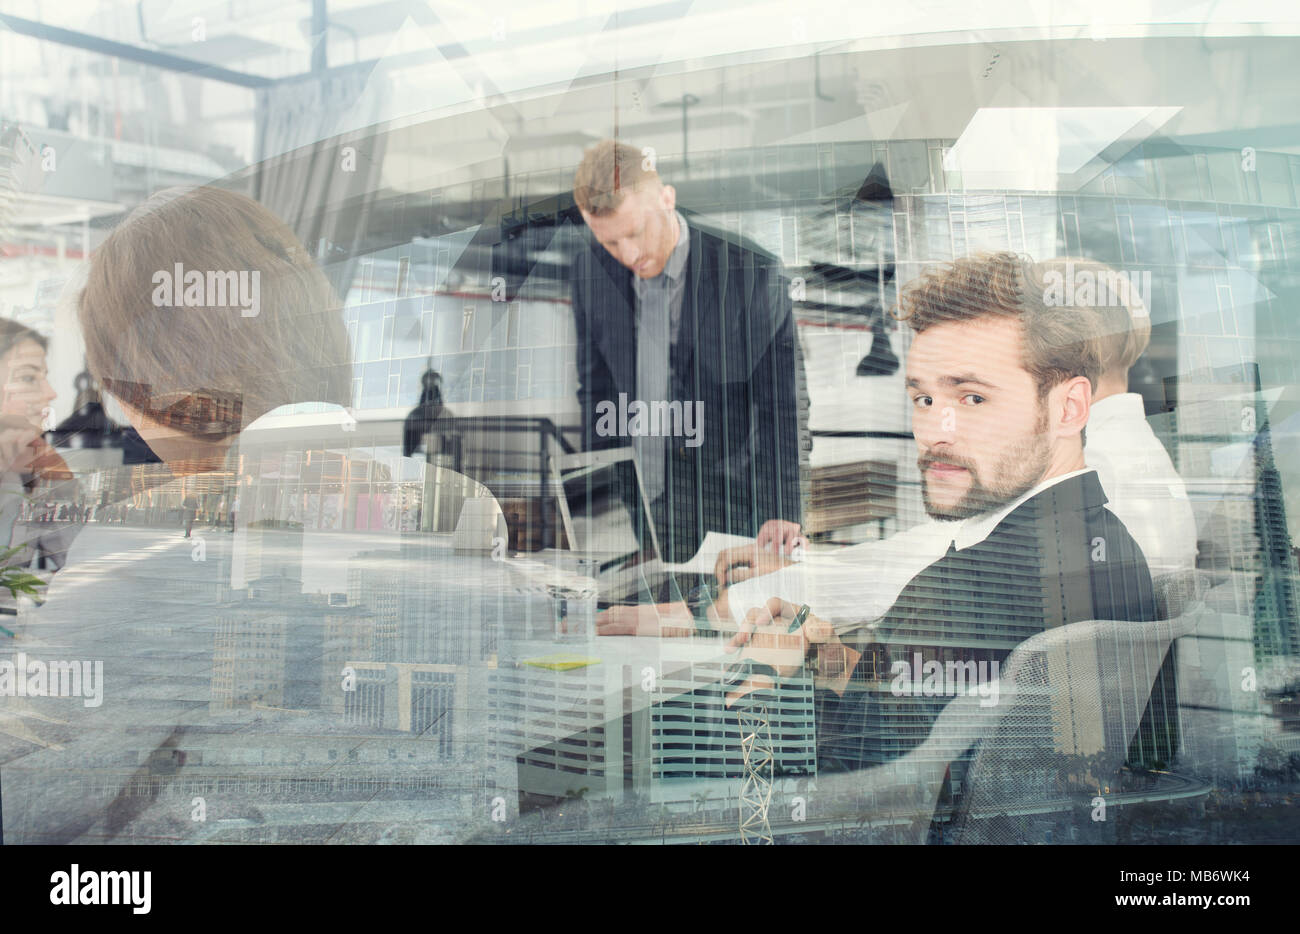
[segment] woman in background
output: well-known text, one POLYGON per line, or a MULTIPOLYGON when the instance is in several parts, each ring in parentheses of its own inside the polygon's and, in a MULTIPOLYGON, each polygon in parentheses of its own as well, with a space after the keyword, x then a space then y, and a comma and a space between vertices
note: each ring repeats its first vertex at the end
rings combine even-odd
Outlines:
MULTIPOLYGON (((53 571, 62 566, 69 542, 64 529, 37 529, 21 520, 30 494, 38 485, 49 483, 58 485, 54 498, 74 498, 69 473, 58 456, 43 439, 44 424, 50 405, 57 396, 49 382, 46 358, 47 340, 39 333, 15 321, 0 318, 0 545, 5 549, 24 546, 0 561, 1 566, 27 566, 39 555, 53 571)), ((0 597, 7 597, 7 592, 0 589, 0 597)))

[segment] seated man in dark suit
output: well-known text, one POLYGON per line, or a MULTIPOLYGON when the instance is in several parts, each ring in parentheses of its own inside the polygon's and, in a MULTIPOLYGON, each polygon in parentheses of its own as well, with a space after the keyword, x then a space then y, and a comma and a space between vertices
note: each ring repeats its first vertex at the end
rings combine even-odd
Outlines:
POLYGON ((714 230, 676 210, 675 189, 661 182, 650 158, 632 146, 607 140, 589 149, 575 175, 574 196, 591 236, 572 263, 572 294, 577 336, 578 378, 584 449, 633 446, 665 560, 681 562, 696 552, 709 530, 757 537, 759 545, 789 551, 799 539, 800 512, 798 387, 802 376, 789 293, 778 259, 735 237, 714 230))
MULTIPOLYGON (((749 645, 750 668, 731 695, 734 701, 800 669, 809 653, 820 690, 817 722, 819 770, 858 768, 898 758, 924 741, 943 706, 958 692, 986 691, 994 704, 998 671, 1018 643, 1045 629, 1085 620, 1153 621, 1157 612, 1150 573, 1140 548, 1111 511, 1095 472, 1084 464, 1085 428, 1101 364, 1095 316, 1044 303, 1041 268, 1010 253, 963 259, 927 274, 905 289, 899 304, 915 336, 907 357, 907 377, 926 510, 934 521, 889 540, 848 548, 824 561, 815 557, 725 590, 713 610, 740 625, 734 644, 749 645), (813 608, 801 630, 789 634, 797 606, 813 608)), ((1172 684, 1159 679, 1151 697, 1133 698, 1133 710, 1107 712, 1105 729, 1141 722, 1131 757, 1150 764, 1167 758, 1172 744, 1172 684)), ((605 633, 677 630, 691 618, 679 608, 629 608, 608 612, 598 622, 605 633)))

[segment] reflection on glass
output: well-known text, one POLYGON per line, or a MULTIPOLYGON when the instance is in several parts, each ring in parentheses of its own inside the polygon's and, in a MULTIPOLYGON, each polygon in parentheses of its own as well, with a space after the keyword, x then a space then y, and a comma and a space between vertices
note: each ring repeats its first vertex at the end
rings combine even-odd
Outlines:
POLYGON ((1293 38, 1249 3, 1202 11, 1195 41, 1138 9, 1065 35, 1002 3, 975 12, 945 2, 883 22, 834 10, 626 9, 607 21, 558 9, 409 19, 384 4, 330 3, 323 27, 284 5, 206 12, 202 26, 144 4, 131 31, 100 11, 42 11, 0 33, 0 700, 0 800, 5 842, 1271 843, 1296 841, 1300 440, 1294 267, 1300 248, 1293 38))

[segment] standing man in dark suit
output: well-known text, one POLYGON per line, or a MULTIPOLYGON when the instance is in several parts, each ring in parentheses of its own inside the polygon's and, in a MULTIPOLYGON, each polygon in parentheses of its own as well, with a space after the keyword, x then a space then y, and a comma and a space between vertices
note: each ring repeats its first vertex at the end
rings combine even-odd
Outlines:
POLYGON ((608 139, 588 150, 575 175, 574 196, 590 235, 573 262, 573 305, 577 336, 578 378, 584 449, 633 446, 665 560, 681 562, 695 553, 709 530, 757 537, 759 547, 788 552, 801 540, 799 387, 802 374, 788 286, 777 258, 733 236, 712 230, 677 209, 675 188, 662 183, 649 156, 631 146, 608 139))

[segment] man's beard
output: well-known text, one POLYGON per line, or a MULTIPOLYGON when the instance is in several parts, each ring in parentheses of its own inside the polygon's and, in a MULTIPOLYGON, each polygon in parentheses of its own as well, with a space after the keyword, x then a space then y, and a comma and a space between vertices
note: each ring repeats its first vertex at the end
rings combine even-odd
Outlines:
POLYGON ((1047 424, 1046 411, 1040 407, 1040 420, 1029 440, 1018 442, 1002 455, 994 469, 994 482, 985 486, 974 463, 962 457, 945 454, 936 456, 925 454, 918 458, 918 466, 922 473, 922 485, 925 510, 931 518, 943 520, 958 520, 994 511, 1012 502, 1039 484, 1047 468, 1050 457, 1050 443, 1046 436, 1047 424), (929 484, 924 471, 934 462, 949 463, 966 469, 971 477, 971 486, 961 498, 951 505, 939 505, 931 501, 929 484))

